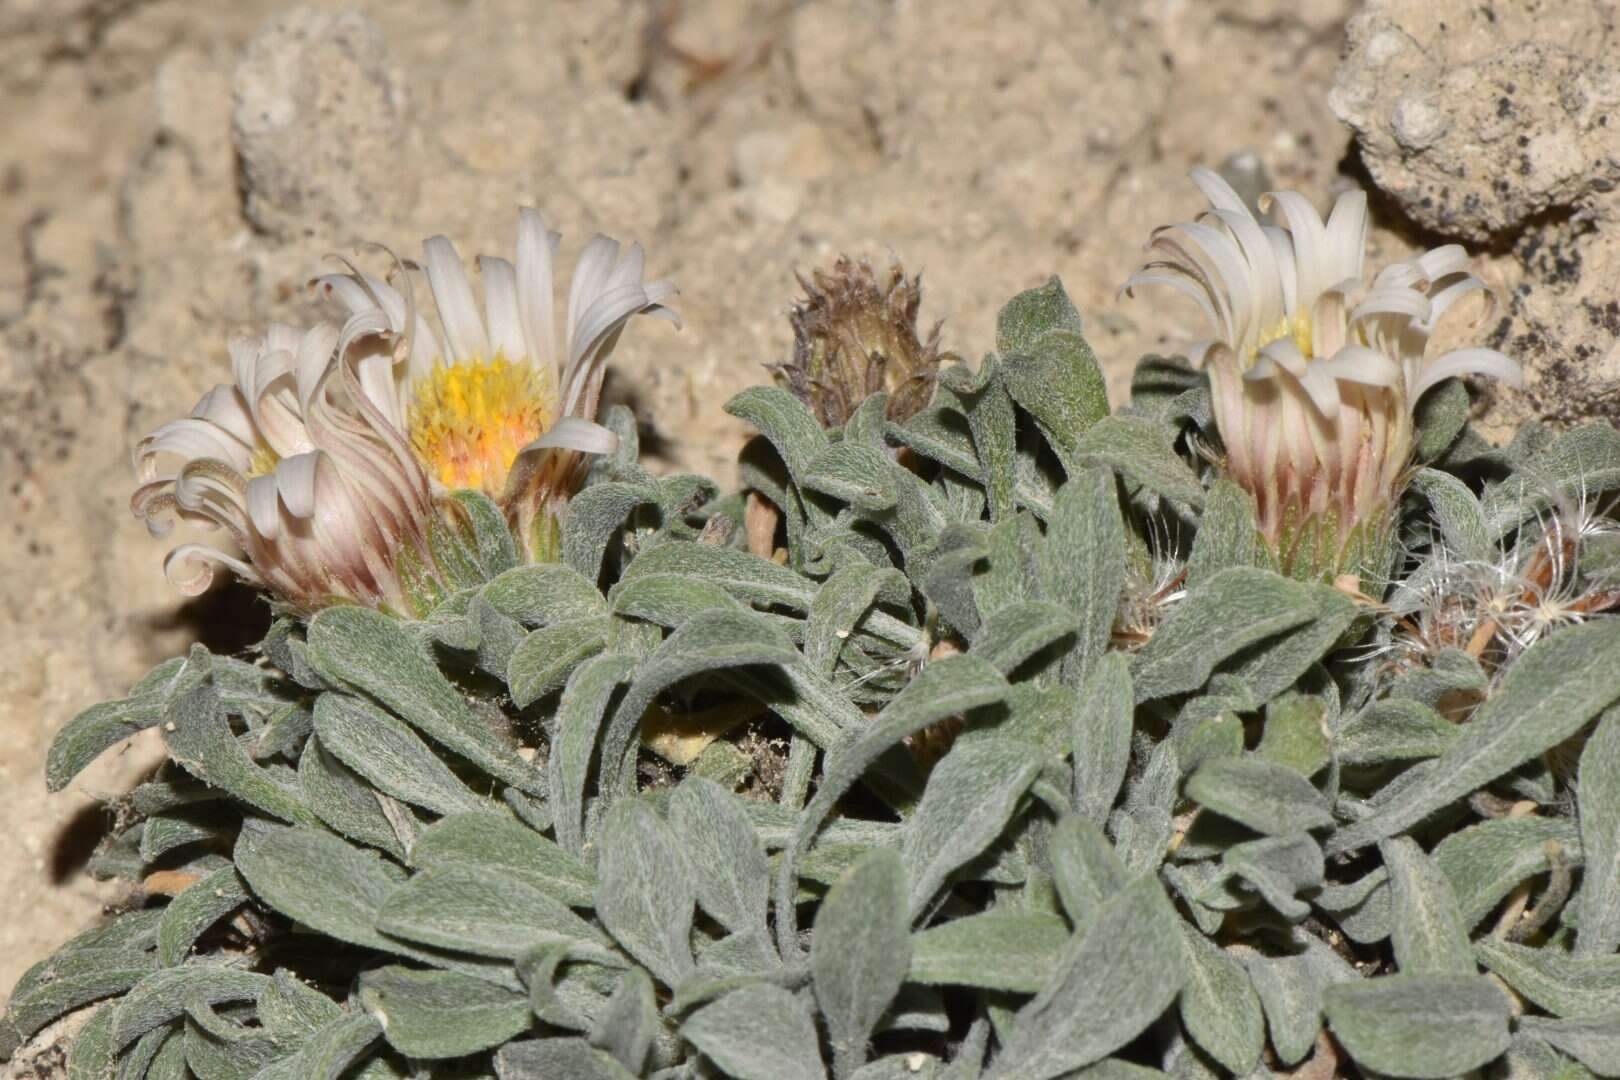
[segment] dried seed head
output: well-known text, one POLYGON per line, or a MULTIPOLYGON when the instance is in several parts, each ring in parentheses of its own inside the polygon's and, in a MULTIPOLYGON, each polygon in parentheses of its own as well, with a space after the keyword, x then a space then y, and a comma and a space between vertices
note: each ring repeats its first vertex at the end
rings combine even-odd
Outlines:
POLYGON ((856 262, 841 255, 831 271, 814 271, 809 280, 798 276, 806 297, 795 305, 790 316, 796 337, 792 361, 771 367, 781 382, 813 411, 824 426, 841 426, 867 396, 882 389, 889 393, 888 418, 901 421, 921 410, 928 402, 941 361, 950 357, 939 351, 939 323, 924 342, 916 327, 921 295, 920 276, 907 277, 901 265, 893 264, 879 276, 867 259, 856 262))

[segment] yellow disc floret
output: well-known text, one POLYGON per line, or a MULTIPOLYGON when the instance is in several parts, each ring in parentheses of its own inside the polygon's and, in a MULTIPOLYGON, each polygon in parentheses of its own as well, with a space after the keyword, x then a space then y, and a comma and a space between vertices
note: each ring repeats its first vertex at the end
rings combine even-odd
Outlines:
POLYGON ((493 359, 447 365, 441 360, 415 381, 407 419, 410 441, 430 473, 449 489, 473 488, 497 498, 502 492, 510 469, 520 449, 544 433, 553 421, 554 401, 552 391, 536 368, 525 360, 514 362, 498 352, 493 359))
MULTIPOLYGON (((1302 308, 1291 316, 1285 316, 1269 329, 1261 334, 1256 344, 1255 355, 1267 345, 1284 338, 1291 337, 1303 356, 1309 359, 1313 357, 1313 325, 1309 310, 1302 308)), ((1254 364, 1254 357, 1251 356, 1249 363, 1254 364)))

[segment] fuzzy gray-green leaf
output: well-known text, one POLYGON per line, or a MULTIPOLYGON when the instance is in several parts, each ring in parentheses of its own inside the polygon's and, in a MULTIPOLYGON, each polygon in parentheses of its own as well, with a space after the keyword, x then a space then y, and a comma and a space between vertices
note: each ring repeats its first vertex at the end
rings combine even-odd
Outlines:
POLYGON ((693 967, 690 938, 697 892, 671 829, 644 800, 627 798, 612 805, 602 823, 597 836, 598 855, 597 915, 619 943, 664 983, 674 987, 693 967))
POLYGON ((378 789, 394 797, 441 815, 482 808, 487 804, 463 784, 440 757, 405 724, 371 703, 348 695, 328 691, 315 701, 315 729, 323 747, 378 789))
POLYGON ((1592 957, 1613 954, 1620 945, 1620 709, 1610 709, 1598 724, 1581 753, 1578 777, 1577 805, 1585 867, 1580 890, 1574 902, 1578 932, 1574 952, 1577 957, 1592 957))
POLYGON ((1265 570, 1247 567, 1231 567, 1212 574, 1201 586, 1191 589, 1136 657, 1134 676, 1139 701, 1195 690, 1204 684, 1218 664, 1248 647, 1309 622, 1318 615, 1312 588, 1265 570))
POLYGON ((1272 835, 1332 826, 1333 820, 1320 793, 1300 774, 1286 767, 1251 757, 1225 758, 1206 760, 1186 782, 1186 795, 1211 810, 1263 834, 1272 835))
POLYGON ((358 996, 361 1003, 382 1025, 387 1042, 406 1057, 425 1059, 457 1058, 499 1045, 529 1028, 533 1021, 526 996, 457 972, 412 970, 397 965, 370 970, 360 976, 358 996))
POLYGON ((1424 1080, 1454 1077, 1487 1064, 1508 1048, 1511 1005, 1508 998, 1487 975, 1400 974, 1335 984, 1325 991, 1324 1010, 1333 1032, 1358 1065, 1386 1075, 1424 1080))
POLYGON ((495 777, 533 794, 543 793, 539 775, 498 738, 486 723, 474 717, 461 693, 421 655, 396 620, 379 612, 350 605, 325 609, 310 622, 308 633, 310 658, 323 676, 369 694, 407 723, 495 777))
POLYGON ((811 1012, 801 998, 776 986, 764 985, 734 991, 694 1012, 681 1027, 681 1034, 726 1072, 740 1080, 824 1080, 825 1074, 811 1012))
POLYGON ((462 868, 482 869, 522 881, 572 907, 588 907, 593 901, 596 875, 582 862, 534 830, 503 815, 486 811, 450 815, 428 827, 417 839, 411 850, 411 860, 417 867, 434 873, 462 868))
POLYGON ((1265 1028, 1262 1006, 1243 965, 1194 929, 1183 922, 1181 937, 1186 949, 1187 978, 1180 997, 1181 1018, 1193 1040, 1214 1059, 1240 1077, 1249 1073, 1257 1064, 1264 1046, 1265 1028))
POLYGON ((835 1071, 844 1076, 863 1060, 866 1043, 905 980, 911 957, 905 877, 899 856, 893 849, 878 849, 867 855, 828 892, 817 913, 810 953, 816 999, 825 1018, 834 1053, 835 1071))
POLYGON ((1078 931, 1061 956, 1057 971, 1039 994, 1019 1011, 1004 1054, 991 1074, 992 1080, 1049 1080, 1100 1060, 1131 1041, 1166 1009, 1180 991, 1186 977, 1178 919, 1154 875, 1144 875, 1104 903, 1094 919, 1078 931))
POLYGON ((1032 994, 1040 990, 1052 975, 1070 931, 1062 919, 1055 914, 1000 908, 953 919, 928 928, 913 936, 909 981, 934 985, 955 985, 1032 994))
POLYGON ((765 852, 738 801, 715 782, 691 776, 674 791, 670 803, 671 822, 689 861, 698 901, 709 915, 733 933, 765 932, 770 890, 769 867, 765 852))
POLYGON ((599 616, 551 624, 532 631, 513 650, 505 675, 515 706, 524 708, 564 684, 574 669, 605 647, 608 627, 606 620, 599 616))
POLYGON ((913 916, 921 912, 951 873, 987 848, 1005 829, 1023 795, 1042 768, 1042 758, 1032 746, 1012 739, 993 738, 958 744, 935 766, 916 812, 907 825, 900 853, 910 882, 908 905, 913 916))
POLYGON ((1076 690, 1077 705, 1072 729, 1073 761, 1073 800, 1076 811, 1100 825, 1106 822, 1127 772, 1133 730, 1135 694, 1127 655, 1117 652, 1104 655, 1076 690))
POLYGON ((1381 843, 1380 849, 1390 873, 1393 906, 1392 945, 1401 972, 1412 974, 1474 974, 1477 970, 1463 917, 1445 876, 1411 838, 1400 837, 1381 843))
POLYGON ((419 874, 393 892, 379 908, 374 921, 377 929, 391 936, 422 945, 469 954, 514 960, 538 946, 560 941, 575 945, 601 959, 612 959, 608 939, 559 900, 521 880, 496 870, 458 866, 431 873, 419 874))
POLYGON ((1037 572, 1048 599, 1067 606, 1077 620, 1075 642, 1067 661, 1066 678, 1070 685, 1077 685, 1106 652, 1125 582, 1126 566, 1124 526, 1113 473, 1098 467, 1076 474, 1058 491, 1054 499, 1044 546, 1037 553, 1037 572))
POLYGON ((1465 795, 1568 738, 1620 696, 1620 665, 1613 661, 1620 652, 1620 620, 1607 620, 1565 629, 1537 643, 1508 668, 1499 686, 1435 763, 1431 782, 1409 786, 1380 806, 1374 814, 1344 828, 1328 839, 1328 854, 1349 852, 1405 829, 1433 811, 1465 795))
POLYGON ((1117 471, 1130 483, 1169 500, 1196 509, 1203 507, 1204 490, 1191 469, 1176 453, 1173 446, 1174 433, 1169 427, 1144 417, 1119 414, 1101 418, 1080 437, 1075 452, 1082 463, 1105 465, 1117 471))

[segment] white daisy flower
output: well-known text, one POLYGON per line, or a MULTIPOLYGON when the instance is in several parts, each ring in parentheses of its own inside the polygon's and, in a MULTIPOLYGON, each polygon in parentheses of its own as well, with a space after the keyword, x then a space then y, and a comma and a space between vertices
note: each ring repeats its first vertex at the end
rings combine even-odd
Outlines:
POLYGON ((644 281, 642 248, 598 235, 587 244, 574 271, 560 335, 554 301, 554 262, 558 239, 536 210, 524 208, 519 214, 515 261, 482 255, 476 260, 483 290, 481 305, 454 245, 442 235, 425 240, 423 263, 438 327, 418 308, 408 279, 399 287, 357 270, 318 278, 316 284, 338 299, 350 313, 339 342, 340 352, 366 351, 366 342, 387 340, 393 347, 356 360, 359 381, 368 400, 405 437, 438 491, 475 488, 500 502, 533 556, 544 557, 553 538, 555 517, 582 477, 583 454, 611 452, 616 438, 594 421, 606 363, 628 319, 642 313, 680 322, 665 302, 677 291, 665 281, 644 281))
POLYGON ((1214 337, 1190 345, 1188 358, 1209 375, 1215 420, 1225 446, 1227 473, 1254 495, 1261 528, 1286 571, 1312 576, 1376 567, 1386 547, 1390 516, 1413 450, 1413 411, 1423 394, 1446 378, 1481 373, 1520 386, 1518 364, 1494 349, 1473 346, 1428 359, 1428 341, 1439 319, 1462 298, 1486 287, 1468 271, 1465 251, 1452 244, 1386 267, 1369 280, 1363 268, 1367 215, 1365 192, 1342 194, 1325 223, 1304 197, 1291 191, 1268 194, 1260 208, 1281 218, 1282 225, 1262 224, 1224 179, 1201 167, 1191 177, 1212 204, 1197 220, 1158 228, 1147 248, 1155 254, 1124 286, 1166 285, 1194 299, 1210 324, 1214 337))
POLYGON ((437 516, 426 477, 399 433, 367 404, 354 371, 337 358, 338 329, 324 324, 305 331, 276 324, 263 338, 240 338, 230 343, 234 381, 210 389, 187 417, 166 423, 139 442, 133 455, 140 483, 131 506, 154 535, 166 535, 175 517, 227 531, 242 557, 197 542, 179 545, 166 557, 165 574, 182 592, 195 595, 208 587, 218 564, 271 591, 304 613, 343 600, 394 611, 411 609, 412 567, 428 566, 428 535, 437 516))

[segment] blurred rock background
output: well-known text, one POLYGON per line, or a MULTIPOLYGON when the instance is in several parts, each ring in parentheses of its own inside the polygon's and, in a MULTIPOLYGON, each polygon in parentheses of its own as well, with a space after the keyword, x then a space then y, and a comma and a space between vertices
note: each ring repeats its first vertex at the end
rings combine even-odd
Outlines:
POLYGON ((1298 188, 1323 207, 1344 183, 1377 183, 1373 263, 1449 239, 1468 243, 1505 304, 1478 333, 1531 365, 1529 392, 1480 402, 1499 430, 1529 414, 1569 420, 1620 413, 1620 192, 1620 63, 1613 5, 1600 0, 1094 0, 1070 4, 968 0, 440 0, 290 7, 276 0, 0 0, 0 478, 8 505, 0 540, 0 789, 5 795, 0 850, 0 989, 118 896, 81 872, 103 820, 95 797, 123 791, 153 759, 150 744, 108 758, 62 795, 47 798, 40 769, 49 738, 77 709, 121 692, 149 666, 200 638, 219 649, 248 644, 263 613, 241 588, 184 603, 161 579, 162 544, 128 514, 131 445, 225 376, 227 334, 315 313, 303 286, 324 256, 372 239, 413 255, 422 236, 445 231, 463 252, 509 252, 516 205, 537 204, 564 234, 565 263, 595 229, 647 245, 649 271, 679 284, 685 329, 638 323, 620 347, 608 396, 641 414, 654 468, 691 468, 728 479, 742 433, 720 405, 789 353, 793 275, 850 252, 924 273, 923 322, 945 319, 943 347, 973 358, 989 348, 998 305, 1054 272, 1064 277, 1122 401, 1133 361, 1199 330, 1193 307, 1115 297, 1151 228, 1199 209, 1186 169, 1250 150, 1277 186, 1298 188))

